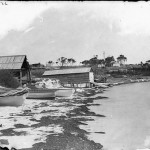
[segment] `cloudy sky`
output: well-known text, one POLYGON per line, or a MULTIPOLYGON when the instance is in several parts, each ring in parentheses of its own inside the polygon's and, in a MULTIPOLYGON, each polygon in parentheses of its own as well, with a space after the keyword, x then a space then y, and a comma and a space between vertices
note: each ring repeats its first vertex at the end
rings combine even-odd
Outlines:
POLYGON ((15 55, 26 54, 30 63, 36 63, 40 62, 44 64, 50 60, 55 61, 61 56, 69 58, 73 58, 79 62, 97 55, 101 58, 103 58, 103 52, 105 52, 105 56, 113 56, 116 58, 121 54, 125 55, 128 59, 127 63, 139 63, 150 59, 150 2, 78 2, 62 2, 7 2, 7 5, 0 3, 0 55, 15 55))

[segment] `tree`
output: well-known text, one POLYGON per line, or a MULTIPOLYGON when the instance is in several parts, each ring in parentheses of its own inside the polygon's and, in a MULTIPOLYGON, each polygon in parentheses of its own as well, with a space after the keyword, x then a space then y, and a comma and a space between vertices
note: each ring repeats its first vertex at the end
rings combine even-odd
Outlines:
POLYGON ((54 63, 53 61, 48 61, 48 63, 51 67, 54 63))
POLYGON ((89 59, 90 60, 85 60, 81 62, 83 65, 87 65, 92 66, 98 65, 99 62, 98 55, 94 55, 93 58, 89 59))
POLYGON ((57 64, 62 67, 67 63, 67 58, 63 57, 62 57, 58 58, 58 59, 56 63, 57 64))
POLYGON ((110 58, 110 56, 105 59, 105 64, 107 67, 111 67, 115 61, 114 57, 112 55, 110 58))
POLYGON ((104 59, 99 59, 98 62, 98 64, 105 64, 105 63, 104 59))
POLYGON ((124 55, 120 55, 117 59, 117 61, 121 64, 119 65, 124 65, 126 63, 124 62, 128 60, 127 59, 124 55))
POLYGON ((89 65, 89 60, 85 60, 81 62, 82 64, 86 66, 89 65))
POLYGON ((98 66, 99 64, 102 68, 105 64, 105 60, 103 59, 99 59, 98 62, 98 66))
POLYGON ((98 65, 99 59, 98 61, 97 55, 95 56, 89 60, 89 63, 91 66, 98 65))
POLYGON ((85 60, 81 62, 82 64, 88 66, 86 65, 91 66, 104 65, 105 62, 104 59, 98 59, 98 55, 94 55, 94 57, 88 60, 85 60))
POLYGON ((67 61, 71 66, 76 62, 75 59, 72 58, 68 58, 67 61))

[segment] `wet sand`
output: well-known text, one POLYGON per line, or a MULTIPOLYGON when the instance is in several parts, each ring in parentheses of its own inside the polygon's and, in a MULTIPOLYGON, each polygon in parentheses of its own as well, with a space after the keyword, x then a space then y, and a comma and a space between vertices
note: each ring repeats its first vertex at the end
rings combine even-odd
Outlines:
MULTIPOLYGON (((51 100, 27 100, 24 105, 18 108, 6 107, 0 108, 1 111, 0 116, 1 124, 2 124, 0 132, 0 145, 4 147, 5 146, 9 148, 14 147, 17 149, 28 150, 87 150, 100 150, 103 146, 100 144, 88 139, 89 132, 79 128, 80 125, 86 125, 85 122, 88 121, 93 120, 92 117, 94 116, 102 118, 106 116, 99 115, 89 110, 87 106, 93 105, 93 100, 95 99, 89 97, 96 94, 93 92, 87 92, 79 96, 77 94, 75 97, 68 99, 63 99, 63 98, 50 101, 51 100)), ((96 99, 100 99, 103 97, 99 97, 96 99)))

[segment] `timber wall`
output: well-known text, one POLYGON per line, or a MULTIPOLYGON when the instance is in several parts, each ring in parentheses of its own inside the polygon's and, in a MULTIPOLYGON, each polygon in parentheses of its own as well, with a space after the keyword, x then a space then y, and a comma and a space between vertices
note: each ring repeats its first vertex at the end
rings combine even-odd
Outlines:
POLYGON ((85 83, 89 83, 89 73, 79 73, 75 74, 68 74, 56 75, 52 75, 42 76, 45 78, 54 78, 59 79, 62 83, 67 84, 67 83, 72 84, 78 84, 85 83))

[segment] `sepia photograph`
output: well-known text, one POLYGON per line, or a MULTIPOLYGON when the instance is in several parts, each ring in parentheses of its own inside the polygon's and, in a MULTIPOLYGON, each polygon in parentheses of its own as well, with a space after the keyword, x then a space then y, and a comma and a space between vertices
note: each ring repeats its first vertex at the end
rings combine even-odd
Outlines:
POLYGON ((150 150, 150 45, 150 2, 96 1, 0 1, 0 150, 150 150))

